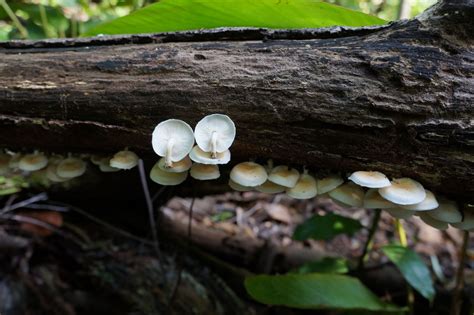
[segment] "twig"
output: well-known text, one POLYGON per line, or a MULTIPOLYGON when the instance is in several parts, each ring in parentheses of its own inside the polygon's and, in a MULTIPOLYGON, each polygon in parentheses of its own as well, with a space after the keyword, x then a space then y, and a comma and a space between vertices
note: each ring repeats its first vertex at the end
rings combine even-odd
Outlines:
POLYGON ((8 5, 5 0, 0 0, 0 5, 5 11, 16 27, 19 31, 21 35, 24 39, 28 38, 28 31, 21 23, 15 14, 8 5))
POLYGON ((366 242, 365 242, 363 251, 360 257, 359 258, 357 270, 362 270, 364 267, 364 262, 369 251, 369 250, 372 246, 373 239, 379 223, 381 215, 381 210, 379 209, 374 209, 375 212, 366 242))
POLYGON ((5 206, 0 213, 3 214, 16 209, 21 208, 26 206, 37 202, 40 201, 48 200, 48 198, 47 194, 43 192, 32 197, 11 205, 5 205, 5 206))
POLYGON ((466 262, 468 244, 469 242, 469 231, 464 231, 462 245, 459 255, 460 256, 460 260, 456 276, 456 285, 454 290, 453 295, 450 315, 458 315, 461 313, 462 303, 462 297, 464 286, 464 270, 466 262))
POLYGON ((28 205, 22 207, 24 208, 32 209, 45 210, 59 212, 68 212, 69 210, 69 208, 68 207, 52 205, 48 204, 32 204, 28 205))

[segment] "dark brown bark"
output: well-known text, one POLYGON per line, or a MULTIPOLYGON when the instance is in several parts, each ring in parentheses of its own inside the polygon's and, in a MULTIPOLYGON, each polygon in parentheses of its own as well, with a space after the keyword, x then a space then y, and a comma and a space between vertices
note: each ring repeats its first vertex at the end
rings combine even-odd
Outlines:
POLYGON ((111 152, 127 146, 151 156, 151 131, 159 121, 170 118, 181 118, 193 125, 204 115, 217 112, 229 114, 239 128, 233 149, 234 161, 251 158, 273 158, 277 161, 308 166, 311 170, 331 169, 340 171, 379 170, 392 177, 407 176, 420 180, 428 188, 468 201, 474 201, 474 79, 474 4, 472 0, 460 0, 440 3, 417 19, 374 28, 277 31, 263 30, 219 30, 166 34, 41 41, 0 43, 0 143, 7 147, 22 147, 61 151, 111 152))

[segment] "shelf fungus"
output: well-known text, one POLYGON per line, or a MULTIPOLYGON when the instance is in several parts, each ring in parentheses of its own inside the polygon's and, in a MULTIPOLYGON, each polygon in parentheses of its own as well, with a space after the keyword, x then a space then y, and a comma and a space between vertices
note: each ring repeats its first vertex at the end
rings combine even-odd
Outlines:
POLYGON ((56 168, 56 173, 59 177, 64 178, 70 179, 73 178, 78 177, 84 174, 86 170, 86 164, 82 159, 74 157, 69 157, 59 162, 56 168))
POLYGON ((318 194, 320 195, 325 194, 335 189, 344 183, 344 181, 341 176, 335 175, 330 175, 330 176, 320 179, 317 180, 317 186, 318 194))
POLYGON ((180 161, 187 156, 192 149, 194 144, 194 134, 192 129, 185 121, 174 119, 169 119, 158 124, 155 128, 152 135, 152 146, 156 154, 165 158, 165 163, 166 167, 172 167, 174 162, 180 161))
POLYGON ((295 186, 300 176, 299 172, 295 169, 284 165, 280 165, 273 168, 270 172, 268 176, 268 180, 279 185, 289 188, 291 188, 295 186))

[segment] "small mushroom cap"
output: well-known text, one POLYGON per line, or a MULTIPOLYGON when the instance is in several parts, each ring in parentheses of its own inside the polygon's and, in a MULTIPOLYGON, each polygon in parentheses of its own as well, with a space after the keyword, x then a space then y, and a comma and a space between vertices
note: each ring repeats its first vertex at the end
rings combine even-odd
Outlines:
POLYGON ((255 187, 256 190, 263 193, 274 194, 281 193, 283 192, 288 188, 274 183, 268 180, 261 185, 255 187))
POLYGON ((286 190, 287 195, 296 199, 309 199, 315 197, 317 194, 317 184, 316 179, 312 176, 304 172, 300 177, 295 186, 286 190))
POLYGON ((428 225, 439 230, 445 230, 448 228, 448 224, 445 222, 440 221, 428 215, 427 212, 421 212, 418 214, 422 221, 428 225))
POLYGON ((234 190, 242 192, 251 191, 253 190, 253 187, 249 187, 241 185, 236 183, 230 179, 228 183, 229 186, 234 190))
POLYGON ((0 175, 4 175, 10 172, 10 168, 9 163, 10 165, 11 156, 7 154, 1 153, 0 154, 0 175))
POLYGON ((439 221, 450 223, 457 223, 462 222, 463 216, 458 207, 457 203, 453 201, 441 199, 439 203, 439 207, 431 211, 427 211, 426 214, 439 221))
POLYGON ((238 164, 234 166, 230 173, 230 179, 237 184, 247 187, 253 187, 261 185, 267 180, 268 176, 266 171, 264 167, 259 164, 252 162, 244 162, 238 164))
POLYGON ((275 183, 288 188, 291 188, 295 186, 300 176, 299 172, 296 169, 292 168, 291 169, 287 166, 283 165, 281 165, 272 169, 269 175, 268 176, 268 180, 275 183))
POLYGON ((423 201, 426 197, 426 193, 422 185, 418 182, 412 179, 408 178, 399 178, 392 181, 390 186, 379 189, 379 194, 384 198, 396 204, 401 205, 411 205, 419 203, 423 201))
POLYGON ((59 163, 59 161, 53 161, 52 163, 51 159, 46 170, 46 175, 48 179, 52 182, 57 183, 64 182, 70 179, 67 178, 63 178, 57 175, 57 167, 59 163))
POLYGON ((400 219, 407 219, 414 215, 415 213, 415 211, 403 209, 403 208, 398 207, 397 208, 395 204, 393 208, 387 208, 383 210, 385 211, 391 215, 393 217, 400 219))
POLYGON ((464 217, 462 221, 463 222, 455 223, 451 224, 453 227, 464 230, 473 230, 474 228, 474 211, 472 211, 473 209, 468 210, 467 208, 465 212, 464 210, 464 217))
POLYGON ((190 170, 190 174, 194 179, 201 180, 211 180, 216 179, 220 177, 219 167, 216 165, 210 165, 195 163, 197 164, 193 164, 190 170))
POLYGON ((205 152, 214 152, 222 153, 230 148, 236 136, 236 128, 234 122, 227 115, 219 114, 212 114, 205 117, 198 122, 195 128, 194 135, 198 146, 205 152), (215 148, 213 148, 212 139, 214 134, 216 138, 215 148))
POLYGON ((121 170, 121 169, 110 166, 110 158, 106 157, 107 158, 102 158, 102 160, 100 164, 99 163, 99 168, 101 172, 107 172, 105 173, 113 172, 117 172, 121 170))
POLYGON ((170 161, 175 162, 181 160, 190 152, 194 144, 194 136, 192 128, 184 121, 175 119, 169 119, 158 124, 155 128, 152 135, 152 145, 154 150, 159 156, 164 157, 166 156, 169 146, 170 140, 173 144, 172 149, 169 153, 170 161))
POLYGON ((346 206, 355 207, 362 207, 364 198, 364 190, 359 186, 351 182, 342 185, 333 190, 328 193, 331 198, 341 203, 346 206))
POLYGON ((86 164, 82 159, 71 157, 70 157, 63 160, 57 165, 56 172, 57 175, 62 178, 69 178, 67 179, 78 177, 84 174, 86 170, 86 164))
POLYGON ((220 164, 226 164, 230 161, 231 157, 231 154, 229 150, 223 151, 225 152, 217 153, 217 154, 215 158, 211 157, 212 153, 210 152, 205 152, 196 145, 193 148, 189 154, 190 159, 195 162, 197 163, 204 164, 213 164, 211 165, 220 164))
POLYGON ((125 151, 120 151, 113 156, 110 160, 110 166, 117 168, 122 169, 128 170, 131 169, 137 165, 139 157, 133 152, 132 151, 124 150, 125 151))
MULTIPOLYGON (((105 157, 97 155, 92 155, 90 159, 91 162, 95 165, 100 166, 102 164, 105 157)), ((107 160, 107 164, 109 163, 107 160)))
POLYGON ((421 211, 426 211, 436 209, 439 205, 439 204, 435 196, 431 191, 427 190, 425 190, 426 194, 425 199, 421 202, 416 204, 410 205, 406 205, 400 206, 403 208, 408 210, 421 211))
POLYGON ((23 156, 19 153, 15 153, 17 154, 12 155, 9 162, 8 166, 12 169, 14 169, 14 170, 19 168, 19 162, 23 156))
POLYGON ((363 206, 366 209, 385 209, 394 208, 397 206, 396 205, 389 201, 385 199, 378 193, 378 189, 372 188, 367 190, 364 197, 363 206))
POLYGON ((168 186, 173 186, 178 185, 182 183, 187 179, 188 173, 187 171, 179 173, 173 172, 169 172, 163 171, 159 166, 157 162, 153 167, 150 172, 150 177, 152 181, 161 185, 168 186))
POLYGON ((187 156, 186 157, 179 161, 173 163, 172 167, 167 167, 166 164, 166 160, 165 158, 161 158, 158 162, 159 166, 163 171, 170 172, 176 172, 178 173, 187 171, 192 167, 192 163, 191 159, 187 156))
POLYGON ((339 176, 335 175, 332 175, 319 180, 318 178, 317 183, 318 194, 322 195, 323 194, 327 193, 343 184, 344 180, 339 176))
POLYGON ((23 156, 20 160, 18 166, 19 169, 25 171, 34 171, 39 170, 45 167, 48 163, 48 159, 44 154, 40 153, 35 153, 31 154, 28 154, 23 156))
POLYGON ((361 186, 371 188, 381 188, 386 187, 391 185, 389 180, 383 173, 375 171, 358 171, 351 174, 348 179, 361 186))

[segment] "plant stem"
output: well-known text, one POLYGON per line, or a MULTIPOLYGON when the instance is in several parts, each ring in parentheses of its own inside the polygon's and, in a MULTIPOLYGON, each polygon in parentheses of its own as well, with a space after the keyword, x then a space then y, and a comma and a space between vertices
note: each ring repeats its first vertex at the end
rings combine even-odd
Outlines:
MULTIPOLYGON (((404 247, 408 247, 407 237, 406 232, 401 221, 399 219, 395 219, 395 223, 397 231, 399 236, 400 244, 404 247)), ((407 302, 409 309, 409 314, 414 314, 414 305, 415 299, 414 292, 412 288, 408 283, 407 285, 407 302)))
POLYGON ((461 313, 462 299, 462 295, 464 287, 464 268, 466 261, 468 244, 469 242, 469 231, 464 231, 463 238, 462 247, 459 254, 460 258, 459 264, 456 276, 456 285, 454 290, 450 315, 458 315, 461 313))
POLYGON ((24 39, 28 38, 28 33, 27 29, 23 26, 15 14, 6 2, 5 0, 0 0, 0 4, 14 24, 19 31, 21 35, 24 39))
POLYGON ((50 32, 49 25, 45 8, 42 4, 39 4, 39 9, 41 20, 41 25, 44 33, 48 38, 50 37, 54 37, 52 33, 50 32))
POLYGON ((378 226, 378 224, 380 220, 381 214, 381 210, 379 209, 374 209, 375 212, 373 217, 372 222, 367 239, 364 245, 363 251, 360 257, 359 258, 357 270, 361 270, 364 268, 364 262, 369 251, 372 246, 374 236, 378 226))

